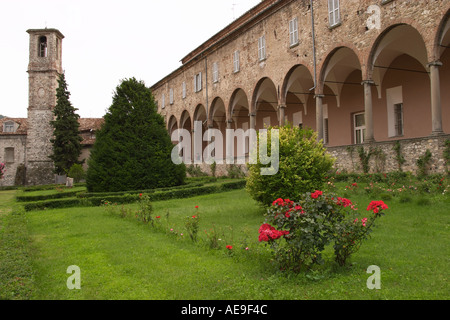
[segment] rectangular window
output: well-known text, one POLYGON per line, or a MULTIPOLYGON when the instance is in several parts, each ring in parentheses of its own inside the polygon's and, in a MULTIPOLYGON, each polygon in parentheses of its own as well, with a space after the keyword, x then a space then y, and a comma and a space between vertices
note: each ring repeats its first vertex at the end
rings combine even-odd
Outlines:
POLYGON ((4 149, 4 154, 5 162, 8 163, 14 163, 15 159, 14 159, 15 157, 14 152, 14 148, 9 147, 4 149))
POLYGON ((213 64, 213 82, 216 83, 219 81, 218 63, 216 62, 214 63, 213 64))
POLYGON ((196 74, 194 78, 194 91, 197 92, 201 91, 202 89, 202 74, 201 72, 197 74, 196 74))
POLYGON ((264 60, 266 57, 265 37, 266 36, 261 36, 258 40, 258 57, 260 61, 264 60))
POLYGON ((4 125, 3 131, 9 133, 13 133, 14 131, 14 122, 5 122, 4 125))
POLYGON ((182 98, 185 99, 186 97, 186 82, 183 82, 182 85, 182 98))
POLYGON ((171 105, 174 103, 174 93, 172 88, 171 87, 169 94, 169 101, 171 105))
POLYGON ((290 42, 290 46, 292 46, 298 44, 298 22, 297 18, 295 18, 289 21, 289 28, 290 42))
POLYGON ((235 51, 233 55, 233 69, 234 73, 235 73, 239 72, 240 68, 240 55, 239 51, 235 51))
POLYGON ((340 23, 340 17, 339 0, 328 0, 329 21, 330 26, 334 26, 340 23))
POLYGON ((356 144, 360 144, 364 143, 365 131, 366 131, 365 122, 365 114, 363 113, 359 113, 354 115, 354 140, 356 144))
POLYGON ((162 101, 161 108, 164 109, 165 107, 165 94, 162 94, 162 101))
POLYGON ((403 103, 399 103, 394 105, 394 113, 395 133, 397 136, 401 136, 404 134, 403 127, 403 103))

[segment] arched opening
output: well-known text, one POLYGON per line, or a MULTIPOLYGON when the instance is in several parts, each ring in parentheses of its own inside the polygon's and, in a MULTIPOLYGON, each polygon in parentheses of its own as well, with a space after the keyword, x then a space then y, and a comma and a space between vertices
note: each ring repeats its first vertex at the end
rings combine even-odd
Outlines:
POLYGON ((429 71, 427 66, 428 62, 427 50, 423 39, 419 32, 411 26, 403 24, 393 26, 383 32, 377 40, 370 56, 369 65, 369 71, 377 87, 378 99, 374 99, 373 119, 377 140, 383 140, 422 137, 428 136, 432 128, 430 81, 429 71))
POLYGON ((365 122, 365 112, 364 89, 362 85, 362 78, 361 65, 358 57, 354 51, 347 47, 338 47, 327 58, 323 69, 321 73, 321 82, 323 85, 323 98, 322 102, 323 110, 322 124, 323 128, 323 142, 329 146, 336 146, 363 143, 366 131, 365 122))
POLYGON ((203 141, 203 135, 208 128, 207 119, 207 115, 205 107, 200 103, 196 108, 194 114, 194 120, 193 141, 192 139, 193 145, 193 152, 194 160, 197 164, 202 162, 203 151, 206 147, 208 145, 207 141, 203 141))
POLYGON ((178 129, 178 125, 176 117, 173 114, 169 119, 167 127, 168 127, 168 131, 170 136, 172 136, 172 133, 176 130, 178 129))
POLYGON ((303 65, 295 65, 288 73, 284 81, 282 99, 285 105, 285 122, 292 124, 293 126, 315 128, 315 110, 314 91, 309 90, 314 87, 314 80, 308 68, 303 65))
POLYGON ((48 52, 47 37, 45 36, 40 36, 38 42, 38 56, 41 57, 46 57, 48 56, 48 52))
POLYGON ((277 90, 275 85, 271 79, 266 77, 260 80, 257 84, 254 91, 253 98, 253 111, 256 115, 255 124, 255 130, 263 129, 269 126, 276 126, 279 124, 278 109, 279 104, 277 90))
MULTIPOLYGON (((189 138, 191 139, 189 145, 190 146, 189 150, 186 150, 182 149, 180 153, 180 155, 183 160, 183 162, 187 163, 191 163, 193 159, 192 158, 192 123, 190 115, 188 111, 184 110, 181 115, 180 120, 180 129, 185 129, 187 134, 189 134, 189 138)), ((183 139, 188 137, 186 136, 187 137, 183 137, 183 139)))
POLYGON ((442 115, 442 120, 443 130, 446 134, 450 132, 450 90, 446 89, 450 87, 450 10, 446 15, 441 24, 440 30, 438 34, 437 45, 437 58, 443 63, 439 70, 440 76, 440 91, 441 95, 442 115))
POLYGON ((214 154, 212 155, 216 160, 220 160, 224 161, 226 153, 226 146, 225 141, 227 125, 227 121, 226 110, 224 102, 220 97, 216 97, 213 101, 211 105, 210 111, 211 127, 220 131, 221 135, 223 138, 222 144, 222 148, 217 144, 215 147, 214 154))

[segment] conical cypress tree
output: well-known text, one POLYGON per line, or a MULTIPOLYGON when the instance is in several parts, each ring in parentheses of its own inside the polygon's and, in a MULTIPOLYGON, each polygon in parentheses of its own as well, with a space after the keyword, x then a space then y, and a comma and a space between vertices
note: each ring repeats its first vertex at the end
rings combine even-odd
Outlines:
POLYGON ((82 150, 82 146, 81 143, 82 139, 79 134, 79 115, 75 113, 78 109, 74 108, 69 100, 70 96, 70 92, 68 91, 64 73, 59 75, 58 82, 59 85, 56 91, 57 102, 53 111, 54 119, 51 123, 54 129, 54 136, 51 140, 53 147, 53 154, 49 157, 53 160, 55 167, 55 173, 60 174, 65 174, 73 164, 80 164, 82 163, 78 160, 82 150))
POLYGON ((178 185, 183 184, 186 173, 184 165, 175 165, 171 159, 171 152, 174 147, 165 125, 163 117, 159 114, 152 94, 142 81, 133 78, 123 80, 116 89, 112 104, 104 117, 104 122, 101 129, 96 134, 96 141, 90 155, 86 180, 88 190, 92 192, 107 191, 121 191, 145 189, 178 185))

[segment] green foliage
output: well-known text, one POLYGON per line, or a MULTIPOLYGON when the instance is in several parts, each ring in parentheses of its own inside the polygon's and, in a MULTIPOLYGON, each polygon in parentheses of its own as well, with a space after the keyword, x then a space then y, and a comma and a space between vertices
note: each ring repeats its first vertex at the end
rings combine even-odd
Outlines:
POLYGON ((69 99, 70 97, 70 93, 67 89, 67 85, 64 73, 59 75, 58 83, 59 85, 56 91, 57 102, 55 107, 53 110, 54 120, 50 122, 54 130, 51 142, 53 146, 53 154, 49 157, 53 160, 55 167, 55 173, 60 175, 64 174, 75 164, 80 164, 79 160, 78 160, 81 153, 82 147, 81 143, 82 139, 79 134, 79 115, 75 113, 77 109, 73 107, 69 99))
MULTIPOLYGON (((258 163, 249 165, 249 171, 246 188, 253 199, 266 206, 270 205, 273 199, 282 198, 297 198, 302 194, 309 191, 321 188, 325 181, 326 176, 333 166, 334 160, 326 151, 322 143, 317 141, 317 135, 312 129, 303 129, 287 125, 279 128, 279 170, 277 174, 273 175, 261 175, 261 168, 265 167, 261 163, 258 156, 258 163)), ((271 150, 270 127, 268 133, 267 146, 267 150, 271 150)))
POLYGON ((397 162, 399 171, 402 171, 402 166, 406 161, 401 151, 401 146, 400 141, 396 141, 393 147, 393 149, 395 152, 395 158, 397 162))
POLYGON ((73 178, 75 183, 77 183, 84 179, 86 175, 84 170, 81 164, 75 164, 71 166, 68 172, 68 177, 73 178))
POLYGON ((197 214, 190 216, 185 217, 185 227, 190 238, 193 242, 197 242, 198 237, 199 225, 200 218, 198 212, 197 214))
POLYGON ((186 173, 184 164, 176 165, 172 162, 171 153, 173 146, 171 139, 165 127, 164 119, 157 111, 157 107, 150 89, 141 81, 132 78, 123 81, 117 86, 113 101, 104 118, 104 123, 102 127, 96 134, 96 140, 90 157, 86 181, 88 190, 92 192, 121 191, 173 186, 183 184, 186 173))
POLYGON ((428 148, 425 153, 417 159, 416 163, 418 168, 417 173, 417 174, 419 177, 426 176, 428 173, 428 171, 432 156, 432 154, 428 148))
POLYGON ((186 167, 186 172, 192 177, 198 177, 207 176, 207 173, 203 172, 200 167, 200 166, 192 164, 186 167))
POLYGON ((372 156, 373 152, 372 148, 371 147, 367 153, 364 149, 365 148, 361 146, 358 148, 358 152, 362 169, 364 173, 368 173, 370 169, 369 161, 371 156, 372 156))
POLYGON ((153 220, 152 215, 153 211, 153 207, 151 203, 150 198, 148 195, 144 195, 140 194, 139 197, 139 203, 138 201, 139 206, 139 210, 137 211, 137 215, 140 220, 145 223, 151 223, 153 226, 153 220))
POLYGON ((313 264, 324 264, 322 254, 328 244, 333 244, 335 260, 340 266, 344 266, 351 255, 358 251, 364 240, 368 238, 375 219, 381 216, 387 207, 382 201, 372 201, 366 210, 374 212, 368 217, 360 218, 357 214, 354 204, 348 199, 337 196, 333 194, 326 195, 321 191, 316 190, 312 193, 308 192, 301 196, 298 202, 280 198, 274 201, 268 211, 266 218, 266 223, 261 226, 259 232, 259 241, 267 242, 270 246, 274 253, 274 257, 282 270, 291 270, 295 272, 310 268, 313 264))

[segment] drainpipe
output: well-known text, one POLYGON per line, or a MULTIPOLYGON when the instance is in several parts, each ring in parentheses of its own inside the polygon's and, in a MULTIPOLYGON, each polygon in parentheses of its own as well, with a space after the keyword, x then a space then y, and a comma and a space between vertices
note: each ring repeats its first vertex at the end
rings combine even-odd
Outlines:
POLYGON ((315 38, 314 13, 313 4, 313 0, 310 0, 311 15, 312 35, 312 41, 313 45, 312 46, 313 50, 314 70, 314 87, 310 89, 310 91, 315 90, 317 86, 317 80, 316 61, 316 53, 315 38))

